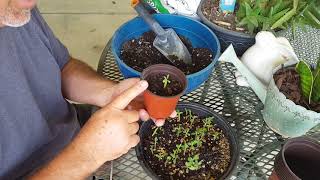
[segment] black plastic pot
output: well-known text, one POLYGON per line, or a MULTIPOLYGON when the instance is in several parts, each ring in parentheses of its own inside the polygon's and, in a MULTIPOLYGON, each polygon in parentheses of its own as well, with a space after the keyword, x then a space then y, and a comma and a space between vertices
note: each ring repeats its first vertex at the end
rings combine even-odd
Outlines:
POLYGON ((204 15, 202 11, 203 4, 209 0, 202 0, 198 8, 197 13, 202 22, 207 25, 210 29, 212 29, 217 36, 220 42, 221 46, 221 50, 222 52, 231 44, 233 44, 235 50, 238 56, 242 56, 246 50, 250 47, 255 44, 255 35, 251 35, 244 33, 229 30, 219 26, 208 20, 204 15))
MULTIPOLYGON (((177 109, 183 111, 186 109, 190 109, 193 112, 197 114, 201 117, 215 117, 215 122, 218 126, 225 133, 229 140, 231 149, 231 161, 230 165, 228 169, 223 175, 220 179, 226 179, 233 171, 236 167, 239 159, 239 145, 237 140, 236 135, 232 128, 228 125, 226 121, 220 117, 212 110, 202 105, 197 104, 193 103, 180 103, 177 105, 177 109)), ((138 160, 139 160, 140 164, 145 171, 152 179, 156 180, 161 179, 151 168, 149 163, 144 155, 144 146, 143 148, 142 143, 141 141, 136 148, 135 148, 138 160)), ((152 121, 148 121, 143 123, 140 129, 139 134, 142 142, 143 140, 148 132, 152 131, 151 127, 153 123, 152 121)))

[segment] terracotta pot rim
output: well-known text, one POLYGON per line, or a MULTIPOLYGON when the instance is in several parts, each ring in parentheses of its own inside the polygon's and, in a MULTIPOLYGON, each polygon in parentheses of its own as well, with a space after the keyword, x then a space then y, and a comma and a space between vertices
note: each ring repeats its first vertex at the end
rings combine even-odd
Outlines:
MULTIPOLYGON (((176 72, 183 76, 183 81, 185 82, 181 82, 180 79, 176 79, 184 86, 182 91, 179 94, 171 96, 161 96, 156 94, 152 92, 148 89, 145 91, 155 96, 163 98, 167 98, 169 99, 178 97, 182 96, 187 89, 188 85, 187 79, 185 74, 179 69, 174 66, 165 64, 154 64, 156 65, 152 65, 145 69, 143 71, 141 74, 141 79, 144 80, 146 79, 145 75, 147 71, 150 71, 151 69, 160 68, 170 68, 174 70, 169 71, 173 73, 171 74, 176 74, 173 72, 176 72)), ((153 73, 151 74, 157 74, 157 72, 153 73)))

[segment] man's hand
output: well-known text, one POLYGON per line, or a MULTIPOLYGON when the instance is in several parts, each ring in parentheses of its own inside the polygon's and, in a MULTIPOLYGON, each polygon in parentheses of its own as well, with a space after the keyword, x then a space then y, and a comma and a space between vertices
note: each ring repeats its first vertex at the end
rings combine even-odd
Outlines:
POLYGON ((92 149, 95 151, 91 153, 96 155, 95 159, 102 160, 102 162, 109 161, 115 159, 128 152, 128 150, 135 146, 139 143, 139 136, 135 134, 139 131, 139 126, 137 122, 139 118, 143 118, 139 112, 135 110, 124 110, 128 105, 134 99, 147 89, 148 85, 147 81, 137 81, 134 85, 127 89, 115 98, 112 102, 95 113, 92 117, 87 123, 81 131, 88 132, 92 132, 90 139, 91 140, 87 139, 86 142, 92 142, 92 149))
MULTIPOLYGON (((150 119, 150 117, 145 109, 143 95, 142 93, 139 95, 132 101, 130 103, 127 107, 128 110, 138 110, 140 115, 141 119, 145 121, 150 119)), ((122 81, 114 86, 114 92, 112 96, 112 99, 116 98, 117 96, 129 88, 133 86, 139 82, 141 80, 137 78, 131 78, 122 81)), ((163 126, 165 122, 165 120, 163 119, 155 119, 151 117, 151 118, 157 126, 163 126)), ((176 112, 174 111, 170 116, 170 117, 174 117, 176 116, 176 112)))
POLYGON ((128 152, 133 147, 139 143, 140 139, 136 133, 138 132, 139 126, 137 122, 139 119, 139 112, 134 110, 125 110, 129 103, 148 88, 148 84, 146 81, 139 81, 133 86, 126 90, 115 98, 113 101, 98 111, 92 116, 72 142, 52 161, 45 167, 36 172, 30 179, 58 179, 62 180, 67 179, 84 179, 92 173, 107 161, 113 160, 128 152))

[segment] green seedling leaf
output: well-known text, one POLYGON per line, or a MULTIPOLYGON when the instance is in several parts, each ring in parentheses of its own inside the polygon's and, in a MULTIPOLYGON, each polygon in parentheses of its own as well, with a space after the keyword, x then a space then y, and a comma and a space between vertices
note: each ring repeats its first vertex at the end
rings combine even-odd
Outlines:
POLYGON ((162 81, 164 86, 162 87, 166 88, 169 83, 170 85, 171 81, 169 80, 170 76, 169 73, 166 77, 165 75, 163 81, 162 81))
POLYGON ((306 62, 302 61, 301 61, 297 64, 296 69, 296 71, 299 73, 300 77, 300 84, 302 92, 303 97, 307 99, 308 99, 309 103, 311 102, 311 98, 313 86, 314 80, 313 74, 310 67, 306 62))

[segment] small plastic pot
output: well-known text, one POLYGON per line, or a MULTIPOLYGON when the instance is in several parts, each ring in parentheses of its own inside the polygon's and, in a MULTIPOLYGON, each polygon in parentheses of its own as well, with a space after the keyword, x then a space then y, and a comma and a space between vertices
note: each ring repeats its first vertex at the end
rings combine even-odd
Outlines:
POLYGON ((145 69, 142 73, 141 78, 145 81, 149 76, 153 76, 159 74, 168 74, 173 78, 179 81, 183 86, 183 91, 181 91, 178 95, 166 97, 157 95, 148 90, 145 91, 143 95, 144 97, 144 101, 146 109, 151 117, 158 119, 164 119, 170 116, 171 114, 175 109, 178 102, 180 98, 184 93, 187 87, 187 80, 185 75, 182 71, 175 67, 170 65, 162 64, 156 64, 158 65, 153 65, 145 69))
MULTIPOLYGON (((222 176, 219 180, 229 179, 228 178, 233 172, 236 168, 239 160, 240 149, 236 134, 229 124, 224 119, 219 116, 212 110, 205 106, 198 104, 181 102, 177 105, 177 109, 181 111, 188 109, 197 114, 201 117, 215 117, 215 122, 220 129, 224 132, 230 143, 231 153, 231 161, 229 166, 222 176)), ((164 178, 159 177, 151 167, 144 152, 145 152, 142 142, 146 137, 152 130, 151 126, 153 125, 153 121, 146 121, 141 126, 139 131, 139 135, 141 140, 139 144, 137 145, 135 149, 139 162, 141 166, 147 174, 150 177, 154 180, 160 180, 164 178)))
POLYGON ((320 144, 317 142, 311 139, 303 137, 298 137, 300 138, 295 138, 288 140, 279 153, 275 159, 274 166, 274 170, 272 174, 269 179, 270 180, 312 180, 319 179, 320 175, 319 166, 320 168, 320 144))

